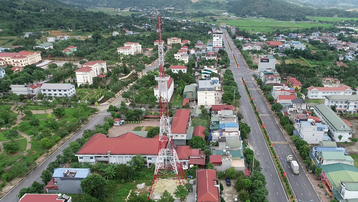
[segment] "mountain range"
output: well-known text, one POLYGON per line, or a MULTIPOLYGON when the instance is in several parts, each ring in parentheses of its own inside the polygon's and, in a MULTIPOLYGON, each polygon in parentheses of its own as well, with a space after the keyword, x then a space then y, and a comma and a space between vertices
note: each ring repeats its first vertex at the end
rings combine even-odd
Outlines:
POLYGON ((336 8, 348 10, 349 9, 357 9, 358 7, 358 1, 356 0, 287 0, 285 1, 295 3, 297 4, 307 6, 311 6, 317 8, 336 8))

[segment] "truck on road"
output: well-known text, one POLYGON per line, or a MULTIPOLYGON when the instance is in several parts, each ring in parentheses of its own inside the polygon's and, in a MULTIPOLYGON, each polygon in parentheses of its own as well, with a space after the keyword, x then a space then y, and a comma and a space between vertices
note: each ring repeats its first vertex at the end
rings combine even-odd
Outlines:
POLYGON ((290 166, 292 170, 294 173, 295 174, 299 174, 299 165, 297 161, 295 159, 294 161, 293 155, 288 155, 287 158, 287 162, 290 163, 290 166))

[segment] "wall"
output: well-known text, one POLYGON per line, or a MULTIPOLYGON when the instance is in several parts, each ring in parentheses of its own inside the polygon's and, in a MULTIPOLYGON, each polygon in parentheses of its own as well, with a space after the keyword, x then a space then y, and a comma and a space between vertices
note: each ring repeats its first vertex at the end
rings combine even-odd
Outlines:
POLYGON ((198 106, 202 105, 206 106, 204 105, 215 105, 215 91, 199 91, 197 92, 198 96, 198 106))
POLYGON ((54 185, 58 186, 58 190, 51 189, 47 189, 47 192, 50 193, 57 193, 82 194, 82 189, 80 184, 82 179, 78 178, 55 178, 57 183, 54 185))

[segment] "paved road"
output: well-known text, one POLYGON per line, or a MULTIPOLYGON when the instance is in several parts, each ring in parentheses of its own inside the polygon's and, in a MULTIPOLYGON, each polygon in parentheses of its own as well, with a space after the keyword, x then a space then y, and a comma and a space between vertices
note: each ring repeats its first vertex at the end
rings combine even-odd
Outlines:
POLYGON ((226 31, 224 31, 233 50, 232 53, 225 39, 225 46, 231 61, 231 68, 234 74, 236 82, 238 83, 240 93, 242 97, 241 100, 241 110, 244 117, 244 121, 248 123, 252 131, 249 137, 249 144, 255 149, 255 154, 263 167, 263 172, 265 175, 268 186, 267 187, 270 194, 266 197, 270 201, 286 201, 282 198, 284 194, 283 188, 279 182, 277 171, 273 167, 273 163, 261 131, 243 86, 240 78, 244 78, 249 89, 250 93, 253 98, 265 127, 271 138, 271 142, 277 142, 274 146, 277 154, 280 158, 281 165, 287 174, 287 177, 290 183, 294 193, 298 200, 296 201, 307 202, 311 201, 314 202, 320 202, 319 198, 300 165, 300 175, 294 175, 285 159, 291 153, 297 159, 279 127, 266 104, 264 99, 257 86, 252 79, 252 75, 254 72, 248 69, 243 58, 226 31), (234 53, 239 64, 239 68, 235 68, 236 66, 235 62, 232 58, 234 53), (257 153, 261 155, 258 158, 257 153), (276 198, 272 197, 278 195, 276 198))
POLYGON ((31 186, 34 181, 38 182, 43 183, 40 177, 43 171, 43 170, 47 169, 49 163, 55 161, 57 155, 62 154, 63 149, 64 149, 69 146, 69 143, 74 141, 77 139, 82 137, 84 131, 88 129, 93 129, 95 125, 104 123, 103 119, 108 116, 109 118, 110 114, 104 110, 100 112, 92 119, 81 129, 71 138, 56 151, 47 159, 40 165, 31 173, 19 184, 14 188, 4 197, 0 200, 2 202, 16 202, 18 201, 18 197, 17 197, 21 188, 27 187, 31 186))

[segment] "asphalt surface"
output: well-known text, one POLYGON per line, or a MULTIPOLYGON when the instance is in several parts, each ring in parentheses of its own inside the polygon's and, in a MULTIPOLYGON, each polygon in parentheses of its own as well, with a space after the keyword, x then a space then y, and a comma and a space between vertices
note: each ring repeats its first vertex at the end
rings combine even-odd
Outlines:
POLYGON ((255 157, 259 160, 262 167, 263 167, 262 172, 266 177, 267 185, 266 187, 269 192, 267 199, 271 202, 288 201, 280 180, 276 169, 274 166, 273 161, 259 125, 243 85, 241 78, 244 78, 257 109, 274 146, 276 153, 279 157, 282 166, 287 175, 288 180, 298 201, 303 202, 319 202, 320 200, 302 168, 300 164, 300 175, 294 175, 293 172, 286 161, 286 157, 291 154, 297 159, 295 155, 266 104, 264 99, 255 82, 253 81, 252 76, 255 72, 249 69, 248 68, 240 52, 236 47, 226 30, 223 30, 228 40, 227 42, 224 36, 225 47, 230 59, 230 68, 235 76, 235 80, 238 85, 241 98, 241 111, 244 117, 244 121, 250 126, 251 130, 249 137, 249 146, 255 151, 255 157), (234 54, 239 65, 238 68, 234 60, 234 54), (231 51, 227 43, 229 42, 233 51, 231 51))

